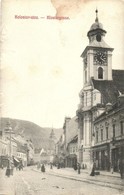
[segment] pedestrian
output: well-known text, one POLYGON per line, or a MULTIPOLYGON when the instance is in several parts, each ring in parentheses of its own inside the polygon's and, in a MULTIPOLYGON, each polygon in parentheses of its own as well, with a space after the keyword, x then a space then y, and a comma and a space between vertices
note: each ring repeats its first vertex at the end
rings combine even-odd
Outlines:
POLYGON ((11 175, 13 175, 14 169, 14 165, 15 164, 11 163, 11 175))
POLYGON ((45 172, 45 167, 43 163, 41 167, 41 172, 45 173, 43 172, 45 172))
POLYGON ((111 174, 112 172, 112 175, 114 171, 112 163, 110 163, 111 174))
POLYGON ((6 176, 10 177, 10 163, 8 163, 6 171, 6 176))
POLYGON ((124 163, 121 159, 119 162, 119 168, 121 179, 124 179, 124 163))
POLYGON ((90 176, 95 176, 95 172, 96 166, 95 161, 92 166, 92 170, 91 171, 90 176))
POLYGON ((20 170, 23 170, 23 165, 22 161, 20 161, 18 167, 20 172, 20 170))
POLYGON ((53 169, 53 166, 51 162, 50 165, 50 169, 53 169))
POLYGON ((75 169, 73 170, 77 170, 77 164, 74 164, 73 168, 75 169))
POLYGON ((80 171, 81 167, 79 162, 77 165, 78 174, 80 174, 80 171))
POLYGON ((60 163, 58 163, 57 168, 58 169, 60 169, 60 163))

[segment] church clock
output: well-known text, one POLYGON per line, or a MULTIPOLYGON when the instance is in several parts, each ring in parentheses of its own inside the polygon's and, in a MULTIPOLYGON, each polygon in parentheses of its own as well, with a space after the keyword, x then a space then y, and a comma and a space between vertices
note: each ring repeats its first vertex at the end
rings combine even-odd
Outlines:
POLYGON ((107 52, 105 51, 101 51, 97 50, 99 51, 95 51, 94 56, 94 64, 97 65, 107 65, 107 52))

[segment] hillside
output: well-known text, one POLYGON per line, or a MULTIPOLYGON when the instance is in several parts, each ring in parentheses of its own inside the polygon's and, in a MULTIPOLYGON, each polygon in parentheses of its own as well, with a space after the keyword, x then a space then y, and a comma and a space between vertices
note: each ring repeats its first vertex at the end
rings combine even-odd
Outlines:
MULTIPOLYGON (((9 119, 10 121, 11 126, 13 130, 16 134, 22 134, 25 138, 26 139, 31 139, 34 144, 35 148, 42 148, 42 147, 46 148, 48 147, 48 143, 49 137, 51 130, 51 128, 43 128, 32 122, 16 119, 9 119)), ((0 124, 0 128, 3 129, 5 128, 8 121, 8 118, 1 118, 0 124)), ((62 132, 62 131, 61 127, 60 129, 54 129, 54 132, 57 139, 59 139, 60 136, 62 132)))

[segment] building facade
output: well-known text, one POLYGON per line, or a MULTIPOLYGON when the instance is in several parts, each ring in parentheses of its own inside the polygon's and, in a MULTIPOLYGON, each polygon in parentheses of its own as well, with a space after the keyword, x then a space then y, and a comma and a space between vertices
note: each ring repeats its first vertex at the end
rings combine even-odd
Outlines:
POLYGON ((98 10, 96 10, 96 16, 95 23, 92 24, 90 29, 87 34, 90 43, 86 47, 81 55, 83 59, 83 89, 81 90, 79 95, 80 99, 80 103, 77 111, 78 129, 78 146, 79 150, 78 155, 78 160, 86 169, 92 162, 92 146, 94 146, 94 121, 96 117, 97 117, 105 111, 106 104, 110 103, 113 104, 117 99, 120 93, 124 93, 124 85, 123 87, 124 79, 124 71, 118 70, 112 70, 112 53, 113 49, 105 42, 104 38, 107 32, 104 30, 103 25, 99 22, 98 15, 98 10))
POLYGON ((5 129, 1 129, 0 138, 0 167, 2 166, 6 167, 8 163, 9 160, 12 160, 12 158, 17 156, 17 143, 15 141, 14 139, 13 141, 14 133, 8 122, 5 129))
POLYGON ((76 165, 77 167, 77 161, 78 147, 78 135, 77 135, 75 136, 74 136, 68 144, 67 148, 68 154, 66 157, 67 165, 67 167, 73 167, 73 169, 76 165))
POLYGON ((120 95, 118 98, 118 101, 114 104, 113 105, 109 104, 106 106, 106 108, 105 112, 95 119, 94 124, 95 130, 94 134, 95 140, 94 146, 92 147, 92 151, 93 159, 96 163, 96 168, 100 170, 103 170, 110 171, 112 167, 114 172, 119 172, 119 162, 122 161, 124 162, 124 95, 120 95))

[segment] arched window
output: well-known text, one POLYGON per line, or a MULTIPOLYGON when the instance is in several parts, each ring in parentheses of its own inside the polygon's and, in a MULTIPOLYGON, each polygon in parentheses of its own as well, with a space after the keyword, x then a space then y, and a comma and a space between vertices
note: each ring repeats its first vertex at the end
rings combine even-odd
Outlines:
POLYGON ((103 79, 103 68, 99 67, 98 70, 98 79, 103 79))

